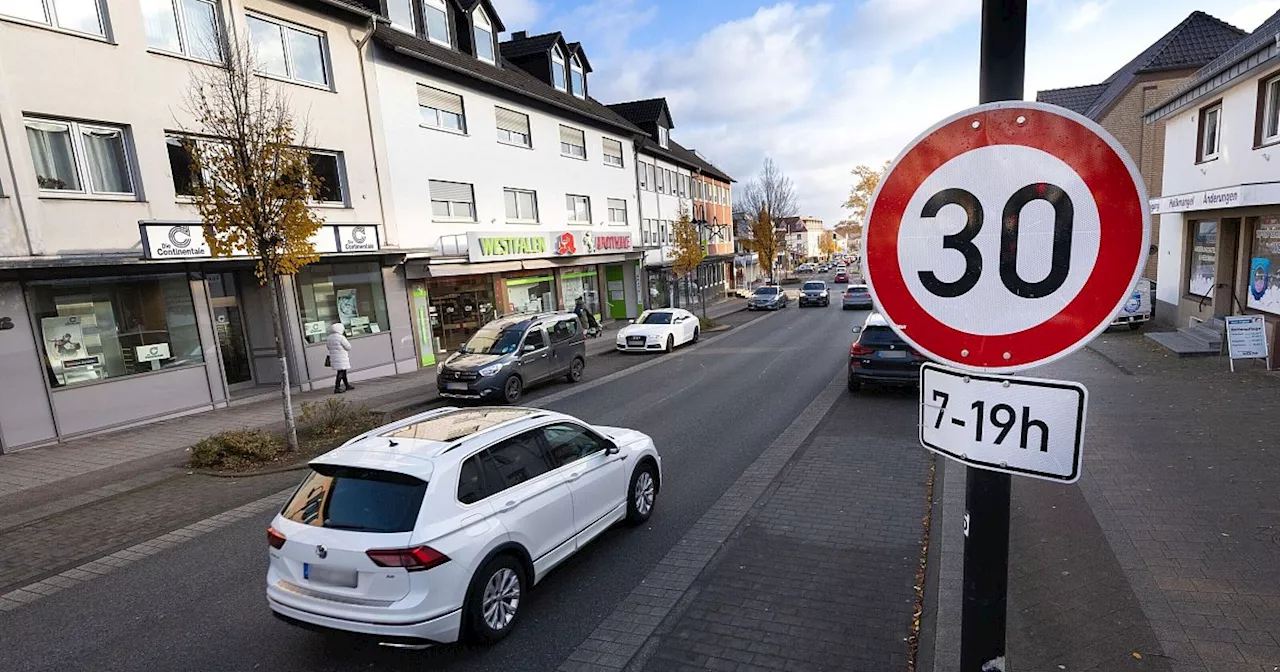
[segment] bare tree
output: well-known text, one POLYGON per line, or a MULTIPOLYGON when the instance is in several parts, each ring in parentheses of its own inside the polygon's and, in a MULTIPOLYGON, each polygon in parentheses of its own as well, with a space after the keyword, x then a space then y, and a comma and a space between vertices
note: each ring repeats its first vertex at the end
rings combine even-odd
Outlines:
POLYGON ((739 198, 733 209, 746 213, 752 218, 762 211, 767 211, 774 221, 797 215, 799 210, 798 202, 793 183, 770 157, 766 157, 759 175, 747 182, 741 190, 739 198))
POLYGON ((186 105, 196 127, 182 130, 200 135, 183 143, 191 158, 193 202, 202 219, 204 235, 214 256, 246 254, 257 259, 256 278, 272 292, 270 305, 276 355, 281 371, 281 389, 289 450, 295 450, 298 445, 282 328, 280 276, 293 274, 318 257, 310 240, 324 222, 309 206, 322 182, 312 171, 305 124, 296 120, 288 100, 275 85, 255 75, 255 60, 246 38, 233 36, 227 41, 224 67, 193 67, 186 105))

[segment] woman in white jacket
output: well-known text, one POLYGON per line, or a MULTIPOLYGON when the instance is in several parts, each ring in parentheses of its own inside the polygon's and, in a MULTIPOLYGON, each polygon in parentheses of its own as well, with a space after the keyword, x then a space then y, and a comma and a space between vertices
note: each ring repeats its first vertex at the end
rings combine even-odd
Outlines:
POLYGON ((336 371, 334 394, 341 393, 345 390, 350 390, 354 389, 347 380, 347 371, 350 367, 350 361, 349 352, 351 347, 350 343, 343 333, 345 327, 340 323, 331 324, 330 333, 325 340, 328 354, 329 366, 336 371))

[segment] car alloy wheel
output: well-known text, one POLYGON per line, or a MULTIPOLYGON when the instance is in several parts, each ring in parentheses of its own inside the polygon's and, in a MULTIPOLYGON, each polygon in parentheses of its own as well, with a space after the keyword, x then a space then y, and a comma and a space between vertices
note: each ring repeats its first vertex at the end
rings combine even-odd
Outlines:
POLYGON ((514 403, 521 397, 523 384, 519 376, 513 374, 507 380, 504 386, 504 398, 507 403, 514 403))
POLYGON ((672 335, 669 335, 666 341, 665 352, 671 353, 674 349, 674 338, 672 335))
POLYGON ((572 363, 569 371, 566 375, 567 381, 571 383, 578 382, 582 377, 585 364, 583 360, 579 358, 575 358, 572 363))
POLYGON ((691 342, 694 343, 698 343, 700 336, 700 329, 697 327, 695 327, 692 337, 691 342))
POLYGON ((485 586, 482 601, 482 611, 485 624, 494 631, 501 631, 508 627, 515 618, 519 608, 521 597, 521 588, 519 576, 511 568, 501 567, 489 579, 485 586))
POLYGON ((655 465, 648 461, 640 463, 633 474, 628 492, 627 505, 627 523, 631 525, 639 525, 648 520, 652 513, 655 505, 658 488, 655 465))

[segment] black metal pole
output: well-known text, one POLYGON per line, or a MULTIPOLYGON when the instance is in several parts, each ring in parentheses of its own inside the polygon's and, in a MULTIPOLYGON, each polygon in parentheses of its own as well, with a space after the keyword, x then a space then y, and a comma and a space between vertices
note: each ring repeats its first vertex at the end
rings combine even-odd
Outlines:
MULTIPOLYGON (((1011 477, 1007 474, 968 467, 966 486, 966 532, 964 558, 960 672, 1005 671, 1009 523, 1011 477)), ((980 103, 1023 99, 1024 91, 1027 0, 983 0, 981 24, 980 70, 980 103)))

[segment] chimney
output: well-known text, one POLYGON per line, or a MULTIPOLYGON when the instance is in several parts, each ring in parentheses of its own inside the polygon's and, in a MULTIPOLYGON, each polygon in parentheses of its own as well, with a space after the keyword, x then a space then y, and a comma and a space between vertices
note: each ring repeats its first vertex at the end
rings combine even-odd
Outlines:
POLYGON ((511 36, 512 40, 522 40, 527 38, 527 31, 521 30, 523 31, 517 31, 512 33, 511 36))

